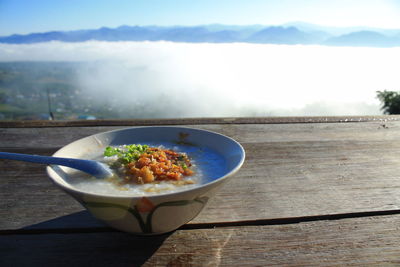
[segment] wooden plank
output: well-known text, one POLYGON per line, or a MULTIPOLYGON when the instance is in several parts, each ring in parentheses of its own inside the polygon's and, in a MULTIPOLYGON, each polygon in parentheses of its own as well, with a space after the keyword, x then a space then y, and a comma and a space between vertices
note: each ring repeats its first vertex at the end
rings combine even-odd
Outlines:
POLYGON ((86 233, 78 232, 74 233, 18 234, 0 236, 0 266, 82 266, 86 265, 101 266, 239 266, 380 266, 399 266, 400 244, 400 215, 392 215, 327 221, 323 220, 296 224, 232 227, 225 227, 209 229, 178 230, 168 234, 150 237, 143 237, 112 231, 86 233))
MULTIPOLYGON (((79 228, 85 225, 98 226, 102 226, 102 224, 93 218, 87 212, 83 212, 83 207, 71 197, 62 191, 52 183, 46 174, 44 165, 7 160, 0 160, 0 168, 1 172, 0 177, 0 229, 16 229, 24 227, 33 228, 66 228, 70 227, 79 228)), ((32 154, 43 155, 50 155, 55 151, 47 149, 39 149, 37 150, 29 150, 32 154)), ((18 149, 11 152, 27 152, 18 149)))
POLYGON ((69 120, 49 121, 44 120, 8 121, 0 121, 0 128, 11 128, 16 127, 20 128, 33 127, 75 127, 98 126, 129 126, 152 125, 191 125, 214 124, 252 124, 303 123, 318 123, 341 122, 356 122, 379 121, 397 121, 400 117, 399 115, 376 115, 372 116, 331 116, 289 117, 232 117, 210 118, 175 118, 153 119, 123 119, 101 120, 69 120))
MULTIPOLYGON (((204 125, 200 127, 214 130, 230 135, 242 142, 247 152, 247 159, 242 169, 217 194, 210 202, 208 206, 192 223, 210 223, 260 220, 278 218, 288 218, 343 213, 394 210, 400 209, 400 180, 398 176, 400 172, 399 142, 400 136, 399 122, 386 123, 384 128, 379 122, 340 124, 256 125, 204 125)), ((42 166, 12 161, 0 161, 1 176, 0 185, 0 229, 17 229, 23 227, 37 227, 48 228, 73 227, 78 228, 85 224, 96 226, 100 225, 86 213, 79 223, 72 219, 74 214, 82 211, 82 207, 52 184, 47 177, 42 166)), ((0 142, 0 146, 8 147, 12 146, 12 140, 17 135, 14 151, 21 152, 23 143, 18 143, 22 134, 28 139, 39 138, 39 142, 44 148, 28 148, 32 153, 49 154, 68 136, 83 135, 98 128, 56 129, 56 134, 40 129, 1 129, 8 134, 0 142)), ((33 147, 36 141, 27 145, 33 147)))
MULTIPOLYGON (((207 125, 191 125, 190 127, 214 131, 227 135, 237 140, 242 143, 286 142, 297 141, 316 141, 314 142, 335 141, 375 141, 381 140, 392 141, 399 140, 400 134, 400 121, 374 121, 372 122, 350 123, 328 123, 314 124, 310 123, 296 124, 251 124, 245 125, 241 124, 225 125, 205 124, 207 125)), ((84 137, 101 132, 130 127, 131 126, 99 126, 97 127, 66 127, 44 128, 0 128, 0 149, 15 148, 50 148, 57 149, 71 142, 84 137)))

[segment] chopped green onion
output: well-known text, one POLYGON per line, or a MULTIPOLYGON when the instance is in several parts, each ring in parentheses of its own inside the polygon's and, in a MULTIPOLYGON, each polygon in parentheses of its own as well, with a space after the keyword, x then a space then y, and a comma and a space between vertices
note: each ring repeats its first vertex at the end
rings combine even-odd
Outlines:
POLYGON ((110 146, 106 147, 104 152, 104 156, 108 157, 117 156, 119 161, 124 164, 127 164, 135 160, 139 159, 140 156, 147 151, 148 147, 147 145, 133 144, 131 145, 127 145, 123 147, 119 148, 112 147, 110 146))

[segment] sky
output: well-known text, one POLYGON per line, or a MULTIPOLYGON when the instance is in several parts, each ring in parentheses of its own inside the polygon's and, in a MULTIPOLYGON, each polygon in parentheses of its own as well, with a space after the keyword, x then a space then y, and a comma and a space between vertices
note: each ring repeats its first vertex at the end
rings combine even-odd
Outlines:
POLYGON ((124 25, 158 25, 162 26, 181 25, 200 25, 217 23, 232 25, 250 25, 254 24, 275 25, 296 21, 300 21, 327 26, 336 26, 340 27, 353 26, 364 26, 394 29, 400 29, 400 0, 337 0, 333 1, 325 0, 0 0, 0 36, 61 30, 96 29, 104 26, 112 28, 124 25))

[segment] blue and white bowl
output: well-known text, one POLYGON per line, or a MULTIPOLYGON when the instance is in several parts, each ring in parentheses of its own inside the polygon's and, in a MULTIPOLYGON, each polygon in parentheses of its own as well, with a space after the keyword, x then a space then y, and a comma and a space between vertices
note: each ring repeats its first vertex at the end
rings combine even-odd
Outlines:
POLYGON ((200 183, 196 186, 174 192, 165 192, 148 195, 128 194, 120 195, 113 193, 108 194, 91 192, 86 190, 79 189, 70 182, 73 173, 78 171, 65 167, 55 166, 47 166, 47 173, 54 183, 77 200, 95 217, 112 227, 120 230, 137 234, 159 234, 172 231, 185 224, 197 216, 220 186, 239 170, 245 160, 245 152, 242 146, 236 141, 224 135, 209 131, 187 127, 151 126, 149 127, 134 127, 100 133, 80 139, 65 146, 56 152, 53 156, 62 157, 81 158, 85 159, 92 158, 97 152, 99 156, 106 146, 115 146, 127 144, 147 144, 154 145, 175 144, 189 155, 193 154, 196 162, 203 175, 200 183))

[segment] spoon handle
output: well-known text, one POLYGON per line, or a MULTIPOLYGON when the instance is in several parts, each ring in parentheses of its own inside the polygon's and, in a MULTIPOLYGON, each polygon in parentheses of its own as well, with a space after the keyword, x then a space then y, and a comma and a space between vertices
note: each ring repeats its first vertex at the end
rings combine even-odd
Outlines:
POLYGON ((90 174, 98 178, 103 178, 111 175, 111 173, 105 165, 98 162, 97 161, 80 159, 64 158, 48 156, 31 155, 27 154, 14 153, 4 152, 0 152, 0 159, 6 159, 22 161, 42 164, 53 165, 59 165, 74 168, 90 174))
POLYGON ((69 166, 67 165, 62 165, 66 163, 69 164, 75 161, 74 159, 61 158, 46 156, 33 155, 16 153, 2 152, 0 152, 0 158, 2 159, 6 159, 22 161, 35 163, 48 164, 53 164, 65 166, 69 166))

